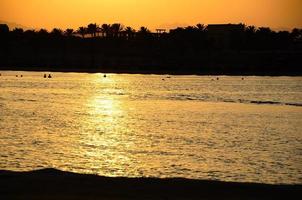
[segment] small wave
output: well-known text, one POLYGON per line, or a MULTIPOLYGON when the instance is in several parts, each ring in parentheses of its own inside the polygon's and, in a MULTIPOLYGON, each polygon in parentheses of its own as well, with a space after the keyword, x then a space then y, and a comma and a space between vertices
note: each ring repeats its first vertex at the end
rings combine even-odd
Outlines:
POLYGON ((168 99, 173 100, 188 100, 197 101, 195 100, 199 101, 203 101, 207 99, 207 98, 202 96, 188 95, 184 94, 181 94, 177 95, 169 96, 168 99))
POLYGON ((223 102, 240 103, 244 103, 257 104, 261 105, 262 104, 277 105, 281 105, 296 106, 300 106, 298 107, 302 106, 302 103, 292 103, 286 102, 270 101, 254 100, 246 100, 242 99, 234 100, 226 99, 228 100, 223 100, 223 102))
POLYGON ((31 99, 27 99, 19 98, 21 99, 16 99, 16 101, 23 101, 36 102, 38 100, 31 99))
POLYGON ((186 95, 180 94, 182 95, 179 95, 168 97, 168 99, 175 100, 188 100, 197 101, 212 102, 216 102, 235 103, 256 104, 261 105, 261 104, 274 105, 280 105, 295 106, 302 107, 302 103, 292 102, 284 102, 265 100, 256 100, 238 99, 229 99, 219 98, 212 96, 212 97, 208 95, 202 96, 186 95))
POLYGON ((293 106, 297 106, 301 107, 302 105, 302 103, 285 103, 285 105, 293 106))

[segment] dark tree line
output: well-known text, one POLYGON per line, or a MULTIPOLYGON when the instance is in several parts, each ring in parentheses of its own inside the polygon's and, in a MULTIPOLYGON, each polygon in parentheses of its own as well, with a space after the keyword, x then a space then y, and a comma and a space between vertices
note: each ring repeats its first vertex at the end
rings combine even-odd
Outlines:
POLYGON ((43 30, 24 30, 20 28, 9 30, 8 26, 4 24, 0 25, 0 68, 5 69, 42 70, 73 71, 98 71, 156 73, 187 73, 210 74, 244 74, 301 75, 302 39, 302 29, 294 29, 290 31, 274 31, 269 28, 263 27, 258 28, 242 24, 232 25, 207 25, 199 24, 195 26, 181 27, 166 32, 162 30, 155 33, 142 26, 138 31, 130 27, 126 27, 118 23, 97 25, 92 23, 84 27, 80 27, 76 30, 70 28, 63 30, 55 28, 51 31, 43 30))

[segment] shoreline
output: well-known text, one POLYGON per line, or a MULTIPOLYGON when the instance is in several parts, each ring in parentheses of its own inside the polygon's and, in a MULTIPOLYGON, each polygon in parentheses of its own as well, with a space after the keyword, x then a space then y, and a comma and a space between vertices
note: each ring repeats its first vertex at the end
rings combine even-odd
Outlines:
POLYGON ((22 68, 24 67, 16 68, 1 68, 0 66, 0 71, 14 71, 35 72, 51 72, 72 73, 86 73, 90 74, 97 73, 106 73, 111 74, 109 73, 118 74, 131 74, 152 75, 186 75, 207 76, 262 76, 279 77, 284 76, 293 77, 297 77, 302 76, 299 72, 297 73, 272 73, 260 72, 254 73, 250 72, 240 73, 233 73, 211 72, 189 71, 169 71, 161 70, 163 71, 153 70, 121 70, 99 69, 94 70, 74 69, 63 69, 41 68, 22 68))
POLYGON ((54 169, 42 169, 38 170, 25 172, 19 172, 0 170, 0 198, 3 199, 122 199, 208 199, 289 199, 290 197, 301 196, 302 192, 302 184, 288 185, 284 184, 278 185, 255 183, 243 183, 203 180, 197 180, 181 178, 137 178, 115 177, 107 177, 85 174, 79 174, 70 172, 66 172, 54 169))

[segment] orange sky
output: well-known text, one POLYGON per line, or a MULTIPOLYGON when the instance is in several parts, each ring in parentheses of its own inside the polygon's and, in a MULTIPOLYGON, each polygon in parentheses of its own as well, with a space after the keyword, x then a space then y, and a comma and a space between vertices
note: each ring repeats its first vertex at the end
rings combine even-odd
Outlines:
POLYGON ((146 26, 152 29, 157 28, 170 28, 176 26, 193 25, 197 23, 202 23, 206 24, 215 23, 237 23, 242 22, 249 25, 264 26, 268 26, 277 29, 281 29, 297 27, 302 27, 302 0, 0 0, 0 20, 17 23, 29 27, 41 28, 42 27, 49 29, 56 27, 64 29, 68 27, 75 28, 93 22, 98 24, 119 22, 137 28, 142 25, 146 26))

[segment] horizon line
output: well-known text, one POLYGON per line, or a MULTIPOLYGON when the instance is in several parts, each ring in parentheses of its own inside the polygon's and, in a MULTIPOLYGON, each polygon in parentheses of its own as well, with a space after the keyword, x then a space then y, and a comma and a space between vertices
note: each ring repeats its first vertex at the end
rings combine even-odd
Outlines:
POLYGON ((57 27, 48 28, 42 27, 32 27, 17 23, 3 20, 0 19, 0 23, 8 25, 10 30, 12 30, 16 28, 21 28, 24 30, 33 30, 37 31, 43 29, 48 30, 46 31, 51 31, 54 29, 66 30, 67 29, 72 29, 76 30, 80 27, 84 27, 90 24, 96 24, 99 26, 103 24, 112 24, 117 23, 122 25, 125 27, 130 27, 136 29, 136 28, 145 27, 149 29, 150 30, 154 31, 157 29, 161 29, 172 30, 178 28, 183 28, 191 26, 195 26, 198 24, 202 24, 205 26, 212 25, 216 25, 237 24, 243 24, 248 27, 249 26, 253 26, 257 28, 266 27, 264 28, 269 28, 274 31, 291 31, 296 28, 297 29, 302 29, 302 27, 295 27, 291 28, 287 27, 278 27, 264 26, 260 26, 248 24, 242 22, 236 23, 230 23, 232 22, 226 23, 197 23, 193 24, 181 23, 177 23, 163 24, 153 28, 149 28, 148 26, 142 25, 136 27, 128 25, 125 24, 120 22, 108 23, 105 22, 103 23, 90 22, 85 25, 80 25, 77 27, 65 27, 67 28, 57 27))

